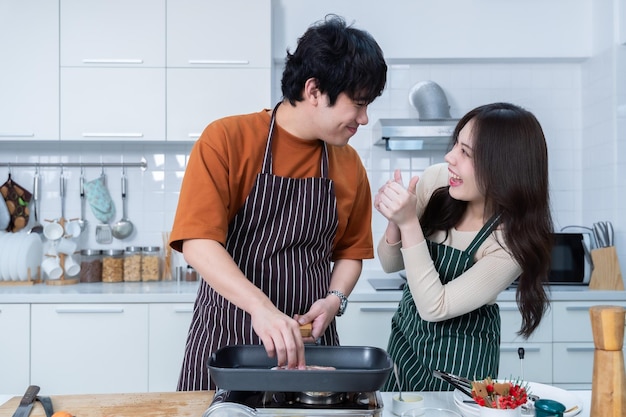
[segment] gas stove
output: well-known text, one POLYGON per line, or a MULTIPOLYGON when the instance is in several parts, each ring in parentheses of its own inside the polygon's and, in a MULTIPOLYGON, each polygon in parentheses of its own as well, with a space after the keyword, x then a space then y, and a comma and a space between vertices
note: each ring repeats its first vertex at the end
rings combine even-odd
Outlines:
POLYGON ((382 417, 383 402, 379 391, 368 392, 276 392, 218 390, 210 406, 204 413, 202 417, 243 417, 266 416, 301 416, 312 417, 335 416, 370 417, 382 417))

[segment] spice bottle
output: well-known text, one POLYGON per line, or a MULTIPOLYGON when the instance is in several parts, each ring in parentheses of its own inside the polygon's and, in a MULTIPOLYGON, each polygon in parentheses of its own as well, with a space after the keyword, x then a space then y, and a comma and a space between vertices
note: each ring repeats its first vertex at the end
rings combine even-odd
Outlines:
POLYGON ((102 269, 102 282, 114 283, 123 281, 124 251, 120 249, 103 250, 102 269))
POLYGON ((85 283, 102 282, 102 251, 93 249, 85 249, 80 251, 80 259, 81 265, 79 279, 81 283, 85 283))
POLYGON ((123 278, 125 282, 134 282, 141 281, 142 277, 141 276, 142 248, 138 246, 130 246, 125 248, 123 267, 123 278))
POLYGON ((188 281, 192 282, 198 280, 198 276, 196 271, 191 265, 187 265, 186 277, 185 280, 188 281))
POLYGON ((160 247, 156 246, 149 246, 143 248, 142 255, 141 271, 142 281, 157 281, 161 279, 161 251, 160 247))

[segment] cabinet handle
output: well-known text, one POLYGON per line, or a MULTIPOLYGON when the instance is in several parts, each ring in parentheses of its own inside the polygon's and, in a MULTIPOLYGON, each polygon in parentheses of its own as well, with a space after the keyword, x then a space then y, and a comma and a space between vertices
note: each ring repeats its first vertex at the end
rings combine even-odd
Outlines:
POLYGON ((0 137, 33 137, 35 136, 34 133, 0 133, 0 137))
POLYGON ((566 309, 568 311, 588 311, 590 307, 588 306, 567 306, 566 309))
POLYGON ((61 314, 76 314, 93 313, 97 314, 108 313, 123 313, 125 309, 121 308, 108 307, 94 308, 84 307, 86 308, 55 308, 56 313, 61 314))
POLYGON ((506 312, 511 311, 515 311, 515 312, 519 311, 518 307, 512 307, 514 306, 509 307, 505 306, 506 307, 500 307, 500 311, 504 311, 506 312))
POLYGON ((189 60, 188 63, 194 65, 248 65, 250 61, 246 60, 189 60))
POLYGON ((397 309, 397 307, 362 307, 361 306, 360 311, 365 312, 395 312, 397 309))
POLYGON ((86 64, 142 64, 144 60, 140 59, 83 59, 82 62, 86 64))
POLYGON ((174 308, 174 312, 177 313, 191 313, 193 312, 193 308, 185 307, 181 307, 183 308, 174 308))
POLYGON ((596 349, 593 347, 568 347, 565 349, 569 352, 588 352, 593 351, 596 349))
MULTIPOLYGON (((517 353, 519 348, 517 347, 500 347, 500 351, 503 352, 513 352, 517 353)), ((538 352, 542 349, 538 347, 524 347, 524 351, 527 352, 538 352)))
POLYGON ((87 132, 82 134, 83 137, 95 137, 97 138, 108 137, 133 138, 139 138, 143 137, 143 133, 91 133, 87 132))
POLYGON ((200 137, 201 135, 201 133, 188 133, 188 137, 191 138, 196 138, 196 139, 200 137))

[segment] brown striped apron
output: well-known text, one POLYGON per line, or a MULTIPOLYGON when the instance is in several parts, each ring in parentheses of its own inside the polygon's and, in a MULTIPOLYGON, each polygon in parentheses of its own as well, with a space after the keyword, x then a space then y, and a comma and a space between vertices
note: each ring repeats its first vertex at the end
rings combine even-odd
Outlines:
MULTIPOLYGON (((499 308, 497 304, 485 305, 473 311, 458 317, 438 322, 429 322, 422 319, 417 310, 408 285, 406 285, 397 311, 392 319, 388 351, 393 360, 398 366, 402 389, 408 391, 442 391, 454 389, 449 383, 433 377, 432 371, 439 370, 469 378, 483 379, 489 376, 497 378, 499 368, 500 322, 499 308)), ((463 251, 427 240, 428 247, 436 269, 439 273, 442 284, 450 282, 472 266, 475 252, 498 224, 499 216, 494 216, 482 228, 467 248, 463 251)), ((383 391, 391 391, 395 389, 396 380, 392 372, 384 387, 383 391)))
MULTIPOLYGON (((265 293, 278 309, 290 317, 306 313, 314 302, 326 296, 330 283, 332 246, 338 224, 337 205, 333 182, 328 177, 328 158, 326 146, 324 142, 321 163, 321 177, 301 178, 286 178, 273 175, 271 146, 276 112, 280 102, 274 109, 271 118, 262 170, 258 175, 250 193, 230 224, 226 240, 226 248, 245 276, 265 293)), ((185 349, 185 353, 178 387, 178 391, 215 389, 215 385, 208 375, 208 360, 214 351, 229 345, 261 344, 261 340, 254 332, 249 314, 235 306, 210 287, 205 280, 201 280, 185 349)), ((323 345, 339 345, 336 326, 334 320, 319 341, 323 345)))

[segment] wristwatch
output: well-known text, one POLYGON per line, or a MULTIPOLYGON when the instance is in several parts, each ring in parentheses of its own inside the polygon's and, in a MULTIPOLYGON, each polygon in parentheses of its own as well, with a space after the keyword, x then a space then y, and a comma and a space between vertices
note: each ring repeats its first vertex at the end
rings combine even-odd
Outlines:
POLYGON ((329 290, 327 294, 328 295, 332 295, 330 294, 337 296, 340 300, 340 304, 339 309, 336 315, 337 316, 342 316, 344 313, 347 307, 348 301, 347 297, 340 291, 336 290, 329 290))

